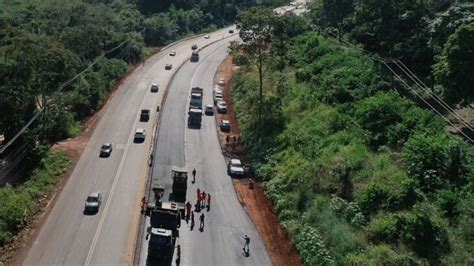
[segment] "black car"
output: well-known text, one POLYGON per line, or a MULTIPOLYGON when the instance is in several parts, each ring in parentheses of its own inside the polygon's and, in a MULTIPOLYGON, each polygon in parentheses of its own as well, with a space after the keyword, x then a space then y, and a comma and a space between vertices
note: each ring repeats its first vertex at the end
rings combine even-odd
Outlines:
POLYGON ((172 68, 172 64, 169 63, 165 65, 165 69, 167 70, 171 70, 172 68))
POLYGON ((100 153, 100 157, 109 157, 111 153, 113 148, 111 147, 113 146, 112 143, 105 143, 101 146, 100 153))
POLYGON ((198 47, 196 44, 193 44, 191 48, 193 49, 191 50, 195 50, 199 48, 198 47))
POLYGON ((234 32, 233 28, 232 30, 231 28, 228 32, 231 34, 235 33, 234 32))
POLYGON ((230 132, 231 126, 229 121, 227 120, 222 120, 220 124, 220 130, 223 132, 230 132))

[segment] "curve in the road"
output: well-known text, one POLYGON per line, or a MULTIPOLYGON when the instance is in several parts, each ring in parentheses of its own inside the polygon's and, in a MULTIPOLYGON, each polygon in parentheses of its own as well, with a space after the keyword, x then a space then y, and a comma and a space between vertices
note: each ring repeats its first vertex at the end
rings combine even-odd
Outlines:
MULTIPOLYGON (((212 103, 212 88, 214 75, 218 67, 227 55, 228 41, 217 43, 202 51, 200 63, 186 63, 176 75, 170 86, 166 104, 163 110, 163 115, 154 152, 156 158, 153 175, 153 183, 165 186, 166 191, 170 192, 172 183, 170 173, 172 165, 186 165, 191 169, 195 167, 198 171, 198 177, 195 185, 188 184, 188 191, 187 198, 194 203, 195 191, 198 186, 203 190, 211 192, 213 199, 212 207, 206 215, 207 224, 203 232, 199 232, 196 227, 192 232, 188 226, 181 227, 178 242, 182 250, 181 264, 204 265, 270 265, 271 261, 260 237, 248 216, 238 202, 231 180, 227 175, 225 161, 218 142, 214 117, 204 117, 202 126, 200 130, 186 129, 186 114, 189 91, 192 86, 200 86, 205 88, 205 103, 212 103), (252 238, 252 250, 250 258, 242 255, 242 248, 243 243, 241 237, 245 233, 252 238)), ((143 238, 141 250, 140 265, 146 265, 147 240, 143 238)))

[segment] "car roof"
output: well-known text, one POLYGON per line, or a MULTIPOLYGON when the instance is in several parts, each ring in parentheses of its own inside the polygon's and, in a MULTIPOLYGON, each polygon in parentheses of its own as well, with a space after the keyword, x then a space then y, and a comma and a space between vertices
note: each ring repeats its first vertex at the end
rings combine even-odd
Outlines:
POLYGON ((241 164, 241 161, 238 159, 232 159, 230 160, 231 164, 241 164))
POLYGON ((89 194, 88 197, 97 197, 102 193, 98 192, 93 192, 89 194))
POLYGON ((189 112, 202 113, 202 110, 198 108, 191 108, 190 107, 189 112))
POLYGON ((179 172, 188 172, 188 169, 185 167, 176 166, 172 166, 172 171, 179 172))

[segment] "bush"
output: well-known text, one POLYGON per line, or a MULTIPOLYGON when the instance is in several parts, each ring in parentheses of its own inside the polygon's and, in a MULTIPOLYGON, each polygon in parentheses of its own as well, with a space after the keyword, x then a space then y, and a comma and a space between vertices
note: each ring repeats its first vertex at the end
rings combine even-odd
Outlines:
POLYGON ((443 179, 445 170, 444 169, 444 164, 446 160, 444 149, 447 143, 446 135, 435 135, 433 136, 425 134, 417 134, 408 140, 404 148, 403 153, 408 174, 416 179, 419 183, 422 189, 427 192, 432 192, 444 185, 446 180, 443 179))
POLYGON ((362 128, 368 132, 367 136, 368 140, 372 147, 376 148, 389 142, 389 136, 394 126, 402 121, 402 115, 407 109, 409 105, 407 101, 401 99, 393 93, 379 93, 379 94, 356 103, 354 114, 356 119, 362 128))
POLYGON ((29 180, 22 185, 14 188, 8 185, 4 187, 0 188, 0 219, 0 247, 4 246, 11 238, 15 234, 27 223, 30 216, 39 211, 42 206, 39 204, 38 200, 43 198, 43 196, 52 190, 60 175, 64 172, 70 161, 66 156, 52 152, 51 151, 41 162, 39 168, 33 172, 29 180))
POLYGON ((362 211, 366 217, 376 213, 390 204, 390 200, 393 196, 392 191, 385 186, 381 184, 377 183, 370 183, 359 195, 357 201, 362 211))
POLYGON ((441 219, 436 216, 436 212, 429 205, 415 205, 411 213, 403 217, 404 218, 401 222, 402 226, 400 232, 402 241, 416 253, 420 256, 431 261, 438 261, 441 257, 449 252, 451 248, 447 230, 441 219))
POLYGON ((375 243, 380 243, 384 242, 392 244, 395 244, 399 237, 400 231, 399 233, 400 227, 400 220, 399 214, 387 214, 376 218, 372 220, 368 227, 367 231, 367 235, 368 239, 375 243))
POLYGON ((372 266, 385 265, 391 265, 395 266, 400 265, 416 265, 423 264, 422 262, 414 257, 413 254, 407 253, 399 253, 394 250, 389 246, 384 244, 378 245, 370 245, 367 249, 360 253, 352 253, 347 256, 347 265, 368 265, 372 266))
POLYGON ((296 243, 296 247, 303 261, 304 265, 331 265, 335 262, 331 257, 322 238, 317 230, 311 226, 298 224, 298 226, 294 226, 294 232, 293 230, 294 239, 296 243))
POLYGON ((435 197, 436 198, 436 202, 443 216, 447 218, 452 222, 456 219, 460 212, 459 208, 460 196, 458 192, 447 190, 442 190, 438 191, 435 197))

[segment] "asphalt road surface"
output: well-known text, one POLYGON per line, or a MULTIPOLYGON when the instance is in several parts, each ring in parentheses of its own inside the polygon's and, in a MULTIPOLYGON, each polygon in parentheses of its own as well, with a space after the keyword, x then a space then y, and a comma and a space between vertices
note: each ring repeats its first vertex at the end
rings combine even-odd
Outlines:
MULTIPOLYGON (((187 108, 189 100, 190 88, 197 86, 204 88, 204 105, 213 103, 212 97, 213 79, 217 69, 227 55, 228 42, 235 38, 231 38, 212 45, 201 51, 199 63, 186 63, 179 71, 170 85, 169 93, 162 111, 163 116, 158 131, 157 140, 154 150, 155 163, 152 175, 152 186, 159 184, 165 187, 165 199, 169 194, 172 186, 171 169, 173 165, 189 167, 189 176, 194 167, 197 171, 196 184, 191 184, 191 177, 188 181, 187 198, 192 204, 196 204, 196 189, 199 188, 211 194, 212 198, 210 209, 195 213, 196 225, 192 228, 183 221, 177 242, 181 247, 180 265, 271 265, 271 261, 263 243, 253 224, 243 208, 238 201, 231 179, 226 172, 226 162, 221 152, 220 145, 218 141, 214 116, 204 116, 201 129, 187 129, 187 108), (246 233, 251 239, 249 256, 244 256, 243 249, 244 241, 242 237, 246 233), (199 218, 200 213, 205 213, 205 224, 203 230, 199 230, 199 218)), ((139 261, 139 265, 154 265, 151 261, 147 261, 147 249, 146 230, 144 230, 139 261)), ((176 251, 175 256, 169 263, 176 264, 176 251)), ((145 219, 146 228, 150 220, 145 219)), ((152 197, 151 191, 148 198, 152 197)))
MULTIPOLYGON (((120 87, 107 105, 107 109, 97 126, 71 176, 57 200, 48 217, 39 232, 23 263, 29 265, 132 265, 133 246, 135 242, 139 213, 139 200, 142 195, 145 182, 149 147, 152 137, 153 122, 156 118, 156 106, 161 103, 165 89, 178 66, 188 59, 191 53, 191 45, 195 43, 200 47, 229 35, 226 29, 211 33, 211 39, 205 39, 201 36, 175 44, 149 59, 144 66, 140 66, 120 87), (102 191, 103 201, 98 213, 89 216, 83 213, 85 197, 93 191, 102 191), (99 158, 99 148, 103 142, 113 142, 114 150, 109 158, 99 158), (143 128, 147 130, 146 140, 142 143, 133 143, 133 135, 136 128, 143 128), (145 108, 152 110, 150 122, 139 122, 139 111, 145 108), (158 83, 161 90, 157 93, 150 93, 150 83, 158 83), (173 70, 164 70, 165 63, 173 63, 173 70), (172 50, 176 50, 176 56, 172 57, 167 54, 172 50)), ((167 152, 172 154, 175 149, 171 149, 167 152)))

